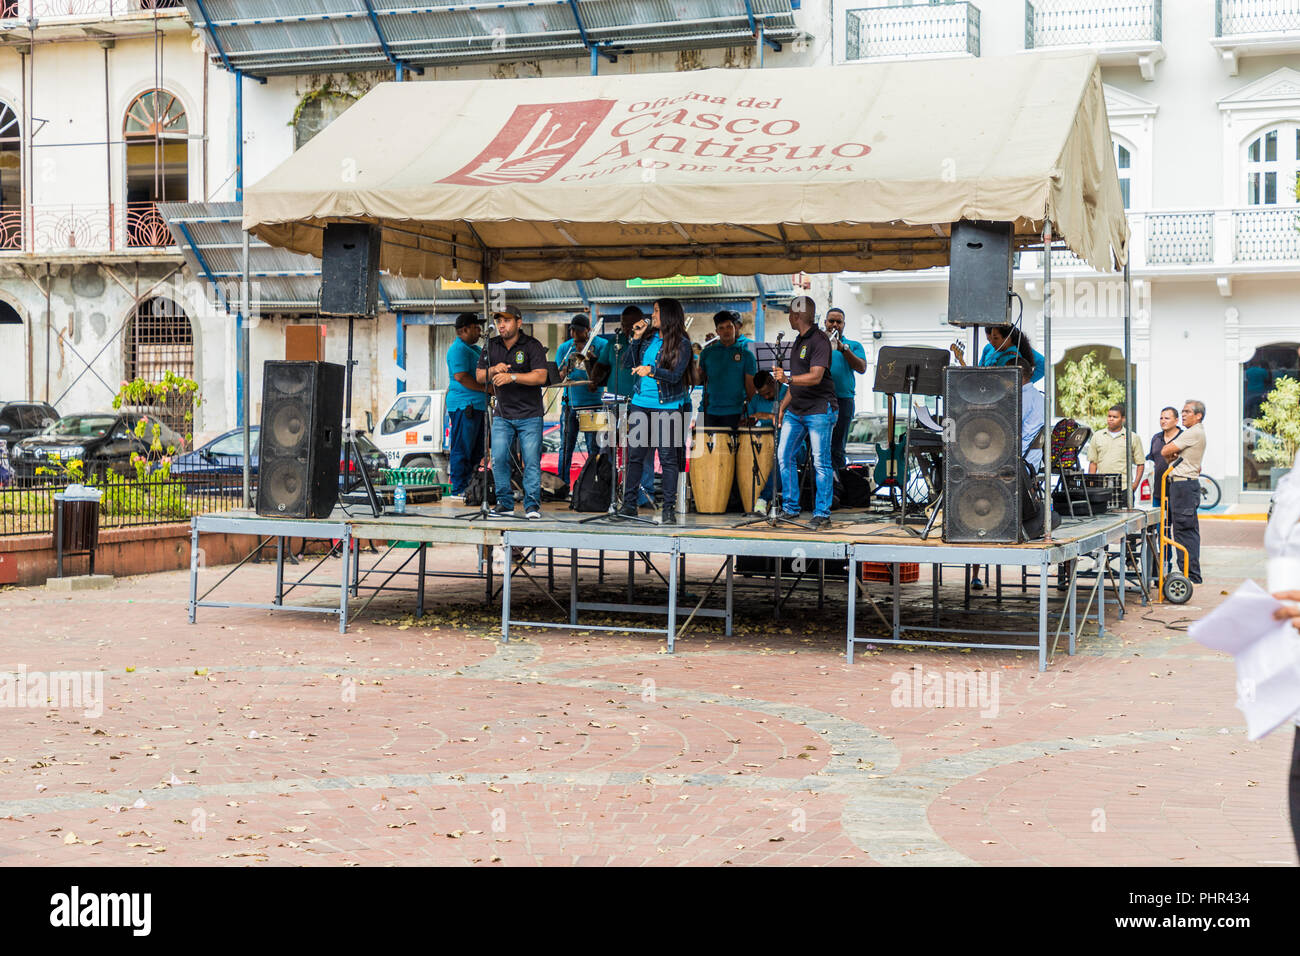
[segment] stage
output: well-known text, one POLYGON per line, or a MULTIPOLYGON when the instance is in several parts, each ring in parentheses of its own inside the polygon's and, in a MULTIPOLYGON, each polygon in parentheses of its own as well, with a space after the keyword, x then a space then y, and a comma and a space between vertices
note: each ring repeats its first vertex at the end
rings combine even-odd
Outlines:
MULTIPOLYGON (((949 544, 898 525, 886 514, 861 511, 835 512, 829 529, 819 532, 763 522, 737 527, 750 519, 740 515, 688 515, 669 526, 576 514, 562 505, 545 505, 540 520, 481 518, 476 510, 448 501, 411 507, 405 515, 348 515, 338 508, 328 519, 279 519, 236 510, 193 518, 189 618, 193 624, 199 608, 251 608, 336 617, 340 633, 380 593, 413 594, 416 616, 422 615, 429 578, 458 577, 483 580, 485 601, 501 600, 501 640, 519 628, 645 633, 663 637, 671 654, 682 631, 695 618, 717 618, 731 635, 735 594, 759 578, 776 615, 798 586, 816 583, 818 612, 826 613, 828 585, 844 587, 846 654, 851 664, 856 646, 865 643, 1037 651, 1040 671, 1064 633, 1069 654, 1093 611, 1100 634, 1109 602, 1122 617, 1130 592, 1146 604, 1148 551, 1159 513, 1121 510, 1090 518, 1065 519, 1050 541, 983 545, 949 544), (1030 615, 1002 610, 1001 571, 998 576, 999 623, 1011 626, 975 630, 943 624, 940 589, 945 566, 963 573, 970 565, 1021 568, 1020 597, 1036 606, 1030 615), (264 548, 274 546, 276 558, 276 589, 268 603, 232 603, 209 598, 213 592, 264 548), (254 536, 258 541, 247 557, 200 594, 201 532, 254 536), (930 565, 930 609, 923 623, 904 619, 900 563, 930 565), (476 570, 428 572, 427 548, 432 545, 475 545, 480 553, 476 570), (561 617, 550 621, 515 618, 513 609, 514 585, 522 581, 544 595, 561 617), (298 577, 285 580, 293 539, 334 541, 334 547, 298 577), (638 628, 581 623, 584 610, 661 618, 664 626, 638 628), (626 561, 624 600, 582 600, 613 585, 605 583, 626 561), (890 564, 889 582, 861 582, 858 568, 867 561, 890 564), (338 594, 330 603, 289 603, 286 599, 301 587, 338 594), (859 612, 872 611, 889 636, 858 634, 859 612), (710 576, 686 580, 686 558, 717 568, 710 576), (1097 569, 1090 580, 1074 572, 1076 558, 1092 557, 1097 569), (345 557, 332 581, 314 574, 336 555, 345 557), (568 572, 567 602, 555 595, 557 567, 568 572), (377 557, 365 567, 360 542, 381 542, 377 557), (703 592, 690 608, 681 599, 686 584, 703 592), (984 635, 1004 638, 993 643, 950 639, 984 635), (1014 629, 1017 616, 1035 623, 1034 629, 1014 629), (737 561, 745 562, 745 581, 737 582, 737 561), (1035 643, 1008 643, 1010 637, 1036 638, 1035 643), (1087 597, 1082 614, 1077 606, 1080 592, 1087 597), (544 554, 547 582, 540 580, 544 554)), ((964 608, 972 601, 967 577, 964 608)))

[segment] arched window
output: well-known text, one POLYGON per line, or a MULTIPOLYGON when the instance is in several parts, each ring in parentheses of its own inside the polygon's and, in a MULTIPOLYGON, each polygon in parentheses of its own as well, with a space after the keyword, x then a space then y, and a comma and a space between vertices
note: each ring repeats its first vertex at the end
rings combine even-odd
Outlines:
POLYGON ((1300 379, 1300 342, 1292 341, 1275 343, 1259 347, 1243 366, 1242 417, 1243 490, 1267 491, 1275 487, 1275 474, 1281 469, 1289 468, 1291 463, 1275 460, 1276 456, 1267 454, 1271 436, 1265 422, 1259 421, 1263 404, 1282 378, 1300 379))
POLYGON ((1300 123, 1284 123, 1262 133, 1250 142, 1246 149, 1246 204, 1251 205, 1293 205, 1297 203, 1296 190, 1300 183, 1300 123))
POLYGON ((21 126, 17 115, 9 104, 0 101, 0 249, 23 249, 22 220, 23 194, 21 126))
POLYGON ((128 246, 163 246, 172 244, 170 233, 154 205, 161 201, 183 202, 188 200, 188 129, 185 111, 176 96, 164 90, 150 90, 137 97, 128 109, 124 121, 124 137, 126 141, 126 233, 128 246))
POLYGON ((1127 210, 1131 208, 1131 188, 1133 160, 1130 149, 1117 141, 1114 143, 1117 168, 1123 205, 1123 208, 1127 210))
MULTIPOLYGON (((141 378, 150 381, 161 381, 167 371, 186 378, 194 377, 194 341, 190 318, 179 305, 169 298, 151 297, 138 304, 126 327, 124 335, 124 378, 129 381, 141 378)), ((193 429, 192 420, 187 421, 187 413, 192 413, 192 401, 157 408, 153 411, 165 424, 190 441, 193 429)))
POLYGON ((328 92, 313 93, 300 107, 294 121, 294 150, 299 149, 331 123, 355 102, 356 98, 347 94, 328 92))
MULTIPOLYGON (((1125 367, 1123 350, 1117 347, 1100 344, 1088 344, 1067 349, 1061 361, 1054 365, 1055 402, 1054 407, 1059 416, 1073 418, 1096 431, 1106 427, 1106 412, 1111 404, 1124 404, 1128 410, 1129 425, 1141 435, 1146 433, 1145 424, 1133 416, 1132 402, 1125 402, 1125 367)), ((1138 393, 1138 371, 1135 363, 1130 366, 1135 396, 1138 393)))

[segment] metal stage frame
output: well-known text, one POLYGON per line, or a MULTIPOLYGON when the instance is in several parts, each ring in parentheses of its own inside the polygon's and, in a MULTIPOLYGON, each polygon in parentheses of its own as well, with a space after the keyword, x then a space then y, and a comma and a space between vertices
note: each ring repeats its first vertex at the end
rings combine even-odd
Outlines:
POLYGON ((485 581, 485 601, 492 604, 500 580, 502 642, 509 642, 512 627, 663 635, 671 654, 679 635, 696 617, 721 619, 727 636, 732 635, 738 557, 772 558, 772 569, 758 573, 765 589, 771 583, 775 614, 804 579, 815 574, 819 608, 827 587, 826 561, 846 562, 847 574, 829 580, 845 583, 846 658, 851 665, 858 644, 1038 651, 1039 671, 1044 671, 1068 621, 1067 653, 1071 654, 1095 604, 1098 632, 1104 631, 1107 602, 1122 616, 1132 584, 1142 604, 1147 604, 1149 555, 1158 513, 1138 510, 1064 521, 1052 541, 989 545, 951 544, 909 536, 885 517, 865 512, 838 512, 831 528, 820 533, 769 527, 740 531, 732 527, 736 516, 688 516, 676 525, 629 525, 614 521, 580 524, 566 512, 546 511, 542 521, 511 520, 465 521, 447 504, 414 508, 405 516, 349 516, 337 511, 328 519, 282 519, 240 510, 192 518, 189 620, 194 624, 199 608, 239 608, 324 614, 337 617, 339 632, 381 592, 416 594, 416 616, 422 616, 429 577, 473 578, 485 581), (1037 570, 1020 585, 1025 592, 1036 578, 1037 606, 1032 616, 1001 610, 1003 618, 1028 617, 1036 622, 1036 630, 974 630, 941 625, 939 591, 943 566, 986 565, 1037 570), (265 548, 275 544, 276 582, 270 603, 212 600, 209 596, 265 548), (201 533, 244 535, 258 539, 250 553, 200 594, 201 533), (607 553, 627 556, 627 603, 581 600, 580 568, 597 567, 603 586, 607 553), (904 622, 899 563, 931 564, 930 616, 925 623, 904 622), (426 560, 429 544, 466 544, 480 547, 478 571, 429 571, 426 560), (552 603, 564 619, 552 621, 515 618, 513 608, 515 578, 522 577, 552 603), (284 578, 287 539, 330 540, 331 548, 294 581, 284 578), (862 562, 890 563, 892 618, 888 618, 857 571, 862 562), (645 615, 663 619, 662 628, 580 624, 582 611, 645 615), (713 579, 688 582, 704 590, 691 607, 682 597, 687 557, 719 560, 713 579), (641 564, 667 588, 666 603, 637 600, 636 568, 641 564), (1091 556, 1098 564, 1083 613, 1079 614, 1080 575, 1074 572, 1076 559, 1091 556), (889 638, 857 634, 859 604, 866 601, 889 633, 889 638), (337 599, 328 605, 285 602, 299 587, 337 591, 337 599), (568 607, 553 595, 557 552, 568 552, 568 607), (952 641, 925 635, 1037 637, 1036 644, 952 641), (391 541, 368 568, 363 568, 360 541, 391 541), (342 573, 330 580, 315 573, 334 554, 344 555, 342 573), (548 553, 546 586, 527 569, 543 549, 548 553), (788 592, 783 592, 782 559, 795 559, 796 577, 788 592), (400 545, 411 551, 397 567, 379 567, 400 545), (1055 566, 1060 599, 1051 601, 1051 567, 1055 566), (667 557, 666 574, 653 563, 653 555, 667 557), (582 552, 598 554, 597 561, 583 565, 582 552), (415 578, 414 587, 393 583, 398 578, 415 578), (722 606, 705 604, 719 590, 722 606), (362 591, 370 596, 357 607, 362 591))

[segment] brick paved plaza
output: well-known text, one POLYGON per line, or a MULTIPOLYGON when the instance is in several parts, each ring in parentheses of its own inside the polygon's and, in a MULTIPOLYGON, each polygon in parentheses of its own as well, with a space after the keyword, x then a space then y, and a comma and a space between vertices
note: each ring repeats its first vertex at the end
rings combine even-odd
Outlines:
MULTIPOLYGON (((655 637, 526 630, 503 648, 496 611, 483 606, 481 582, 434 582, 426 618, 412 622, 408 602, 382 597, 340 638, 332 619, 244 610, 203 610, 195 627, 186 624, 187 573, 177 572, 120 580, 112 590, 57 595, 37 588, 0 591, 0 671, 103 671, 105 701, 97 717, 75 707, 7 709, 0 767, 0 859, 6 865, 289 865, 752 864, 1297 865, 1284 803, 1291 731, 1250 744, 1234 702, 1233 664, 1162 624, 1200 615, 1244 578, 1262 572, 1261 522, 1205 521, 1206 584, 1186 607, 1131 608, 1127 618, 1038 674, 1035 653, 881 649, 845 665, 842 603, 819 612, 809 596, 774 624, 766 599, 742 598, 736 636, 723 639, 719 621, 694 624, 671 657, 655 637), (923 674, 973 671, 997 692, 992 705, 928 707, 895 694, 918 666, 923 674)), ((240 573, 233 596, 266 601, 273 571, 263 564, 240 573)), ((434 565, 464 569, 474 561, 471 548, 439 550, 434 565)))

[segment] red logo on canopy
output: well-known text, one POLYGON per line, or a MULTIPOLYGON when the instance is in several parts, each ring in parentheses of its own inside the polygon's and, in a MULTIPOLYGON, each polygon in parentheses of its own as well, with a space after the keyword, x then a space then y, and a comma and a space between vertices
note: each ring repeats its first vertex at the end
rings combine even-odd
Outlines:
POLYGON ((511 117, 484 150, 464 167, 439 182, 469 185, 493 185, 507 183, 535 183, 547 179, 570 160, 590 137, 615 104, 614 100, 589 100, 565 103, 520 105, 516 107, 511 117))

